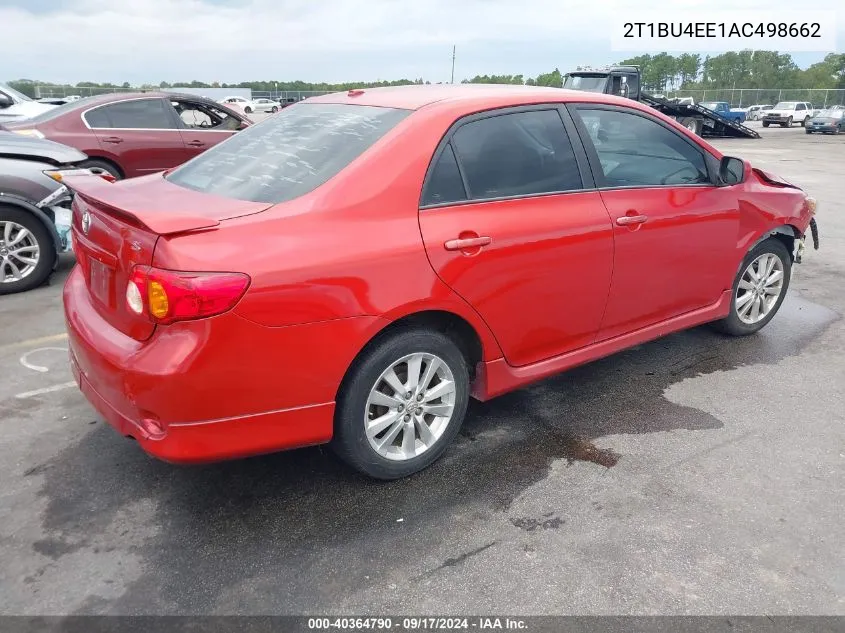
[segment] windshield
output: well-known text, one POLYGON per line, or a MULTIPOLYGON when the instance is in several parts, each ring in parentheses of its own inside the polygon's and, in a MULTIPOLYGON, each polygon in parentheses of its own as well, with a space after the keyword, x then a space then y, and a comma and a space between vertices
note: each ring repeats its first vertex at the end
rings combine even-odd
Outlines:
POLYGON ((313 104, 301 103, 284 109, 277 115, 237 133, 174 170, 167 176, 167 180, 182 187, 223 197, 255 202, 280 203, 307 194, 337 174, 408 115, 411 111, 388 108, 340 104, 313 104))
POLYGON ((775 105, 774 109, 779 110, 790 110, 795 109, 796 102, 779 102, 775 105))
POLYGON ((31 98, 8 86, 4 84, 0 84, 0 91, 1 91, 12 97, 25 102, 33 101, 31 98))
POLYGON ((828 109, 822 111, 815 116, 818 118, 843 118, 843 113, 845 113, 842 109, 828 109))
POLYGON ((605 88, 607 80, 607 76, 602 75, 598 76, 568 75, 565 79, 563 88, 584 91, 599 92, 603 92, 605 88))
POLYGON ((717 108, 719 104, 719 102, 702 102, 698 104, 703 107, 708 109, 713 110, 717 108))

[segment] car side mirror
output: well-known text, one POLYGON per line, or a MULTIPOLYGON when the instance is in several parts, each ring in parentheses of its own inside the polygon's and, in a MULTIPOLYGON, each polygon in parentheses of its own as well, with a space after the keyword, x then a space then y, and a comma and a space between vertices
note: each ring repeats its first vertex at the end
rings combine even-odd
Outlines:
POLYGON ((726 156, 720 161, 719 172, 719 178, 722 185, 728 186, 742 183, 745 179, 745 163, 742 159, 726 156))
POLYGON ((0 108, 7 108, 12 106, 14 102, 12 100, 9 96, 4 94, 0 94, 0 108))

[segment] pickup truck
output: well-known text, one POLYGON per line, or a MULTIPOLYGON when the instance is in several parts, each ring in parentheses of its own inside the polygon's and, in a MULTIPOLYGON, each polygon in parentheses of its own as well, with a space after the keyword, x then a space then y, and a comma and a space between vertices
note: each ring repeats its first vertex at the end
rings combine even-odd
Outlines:
POLYGON ((746 112, 742 109, 731 109, 729 102, 720 101, 718 102, 700 102, 699 105, 712 111, 724 118, 739 123, 743 123, 746 118, 746 112))
POLYGON ((814 110, 812 105, 807 102, 787 101, 778 103, 770 110, 766 111, 762 119, 763 127, 768 127, 769 125, 776 124, 782 127, 792 127, 793 123, 798 122, 801 126, 805 126, 806 122, 814 116, 814 110))

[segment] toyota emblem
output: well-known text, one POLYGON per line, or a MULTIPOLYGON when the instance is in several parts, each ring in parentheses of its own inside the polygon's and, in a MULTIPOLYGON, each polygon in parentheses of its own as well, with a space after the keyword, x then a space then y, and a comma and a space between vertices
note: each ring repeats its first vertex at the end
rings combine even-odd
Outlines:
POLYGON ((82 216, 81 221, 81 226, 83 233, 88 234, 91 224, 91 217, 89 212, 85 211, 82 216))

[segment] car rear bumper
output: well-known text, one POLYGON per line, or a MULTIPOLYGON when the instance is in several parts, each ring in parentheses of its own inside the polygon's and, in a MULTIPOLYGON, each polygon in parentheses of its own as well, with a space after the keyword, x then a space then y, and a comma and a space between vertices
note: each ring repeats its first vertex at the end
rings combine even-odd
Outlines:
POLYGON ((63 295, 71 367, 81 391, 106 421, 123 435, 135 438, 147 453, 173 463, 194 463, 216 461, 324 443, 332 439, 334 402, 339 384, 376 318, 364 317, 277 328, 264 327, 231 313, 212 318, 159 327, 148 341, 137 341, 112 327, 95 308, 78 265, 67 278, 63 295))
POLYGON ((143 420, 132 419, 121 413, 96 391, 88 377, 82 373, 72 350, 70 360, 73 375, 82 393, 99 414, 122 435, 137 440, 142 449, 153 457, 176 464, 194 464, 221 461, 323 443, 331 439, 331 427, 334 411, 334 402, 248 416, 180 424, 172 424, 163 429, 152 427, 143 420))

